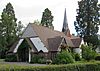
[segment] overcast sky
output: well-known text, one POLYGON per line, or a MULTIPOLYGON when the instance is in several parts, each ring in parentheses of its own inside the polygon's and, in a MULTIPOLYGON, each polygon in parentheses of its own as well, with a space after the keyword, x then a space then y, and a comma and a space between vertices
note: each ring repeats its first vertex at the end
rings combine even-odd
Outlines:
MULTIPOLYGON (((42 13, 43 12, 45 8, 49 8, 51 10, 52 14, 54 17, 53 26, 54 24, 55 30, 61 31, 63 23, 64 13, 66 7, 67 21, 68 19, 68 25, 70 29, 71 33, 75 33, 75 28, 74 30, 75 26, 74 28, 74 22, 76 18, 75 19, 76 14, 76 10, 78 7, 77 1, 80 1, 78 0, 0 0, 0 14, 5 7, 8 2, 9 2, 13 5, 16 16, 17 19, 23 22, 21 23, 25 25, 26 25, 30 22, 35 22, 33 21, 39 19, 37 20, 41 21, 42 13)), ((99 33, 100 35, 100 30, 99 33)))

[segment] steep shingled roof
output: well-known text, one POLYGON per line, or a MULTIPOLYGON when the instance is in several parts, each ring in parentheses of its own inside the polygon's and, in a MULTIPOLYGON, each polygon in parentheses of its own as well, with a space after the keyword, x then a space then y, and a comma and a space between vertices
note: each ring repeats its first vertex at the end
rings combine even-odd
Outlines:
POLYGON ((79 47, 81 43, 82 39, 80 38, 72 38, 71 40, 74 46, 75 47, 79 47))
POLYGON ((63 38, 59 36, 58 37, 52 38, 48 38, 49 51, 58 51, 58 47, 59 47, 61 43, 63 38))
MULTIPOLYGON (((51 47, 51 45, 48 45, 52 43, 53 46, 55 44, 55 42, 53 43, 52 42, 50 43, 50 39, 48 44, 48 39, 52 38, 53 40, 51 40, 51 41, 54 41, 56 39, 56 40, 59 40, 57 39, 58 36, 65 38, 66 41, 68 46, 74 47, 74 46, 69 38, 65 36, 65 34, 61 32, 50 29, 46 27, 43 27, 43 26, 39 26, 35 24, 32 24, 33 29, 39 37, 41 40, 45 45, 47 47, 47 49, 49 49, 49 47, 51 47)), ((61 40, 59 41, 58 42, 56 41, 56 43, 58 43, 61 42, 61 40)), ((52 47, 52 48, 55 48, 55 47, 52 47)))
MULTIPOLYGON (((28 38, 32 38, 37 37, 39 37, 41 41, 42 43, 43 41, 43 43, 49 51, 58 51, 58 47, 60 46, 62 39, 63 38, 64 38, 68 46, 73 47, 78 47, 80 43, 77 42, 80 42, 79 38, 75 37, 70 38, 66 36, 63 32, 56 31, 43 26, 38 25, 31 23, 27 26, 26 30, 28 27, 29 26, 31 26, 31 32, 29 31, 26 31, 29 33, 30 32, 31 33, 32 31, 33 29, 33 34, 35 34, 35 36, 32 36, 32 33, 31 36, 31 37, 29 36, 31 35, 27 36, 28 38), (36 37, 36 35, 37 35, 37 36, 36 37)), ((25 32, 24 30, 23 34, 25 32)), ((21 38, 23 38, 22 36, 21 38)), ((13 46, 15 46, 14 44, 13 46)), ((27 34, 28 33, 26 33, 26 34, 27 34)), ((25 36, 24 37, 25 39, 25 36)), ((17 43, 18 43, 18 42, 17 41, 17 43)), ((13 47, 13 49, 14 49, 14 48, 13 47)))

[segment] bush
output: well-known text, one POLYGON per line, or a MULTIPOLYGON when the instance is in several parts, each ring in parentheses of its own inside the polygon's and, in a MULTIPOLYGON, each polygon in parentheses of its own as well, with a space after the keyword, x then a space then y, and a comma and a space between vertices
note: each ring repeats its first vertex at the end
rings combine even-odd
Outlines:
POLYGON ((16 62, 17 60, 17 56, 14 54, 8 54, 10 55, 6 55, 5 61, 10 62, 16 62))
POLYGON ((95 60, 100 60, 100 54, 98 54, 95 58, 95 60))
POLYGON ((5 59, 6 55, 6 52, 8 49, 4 47, 0 47, 0 59, 5 59))
POLYGON ((56 58, 54 58, 53 63, 56 64, 63 64, 74 63, 74 61, 75 61, 71 55, 71 53, 67 52, 69 51, 64 50, 62 51, 56 55, 56 58))
POLYGON ((42 56, 36 55, 35 54, 32 58, 32 59, 30 63, 36 63, 45 64, 46 62, 46 58, 45 60, 42 56))
POLYGON ((94 60, 96 56, 96 52, 92 49, 94 47, 91 45, 87 46, 89 45, 84 45, 80 48, 82 48, 82 58, 88 61, 90 60, 94 60))
POLYGON ((46 64, 52 64, 52 60, 46 60, 46 64))
POLYGON ((80 54, 76 53, 74 53, 75 62, 76 61, 80 61, 81 59, 80 54))
POLYGON ((38 63, 42 64, 46 64, 46 59, 42 58, 38 60, 38 63))

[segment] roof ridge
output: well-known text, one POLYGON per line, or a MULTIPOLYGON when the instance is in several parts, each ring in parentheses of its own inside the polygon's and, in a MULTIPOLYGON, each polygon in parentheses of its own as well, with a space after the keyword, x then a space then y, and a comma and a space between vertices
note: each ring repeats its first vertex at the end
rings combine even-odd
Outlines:
POLYGON ((34 26, 45 28, 50 30, 54 32, 58 32, 64 34, 65 35, 63 32, 56 30, 51 29, 45 26, 39 25, 33 23, 29 23, 32 25, 36 25, 34 26))

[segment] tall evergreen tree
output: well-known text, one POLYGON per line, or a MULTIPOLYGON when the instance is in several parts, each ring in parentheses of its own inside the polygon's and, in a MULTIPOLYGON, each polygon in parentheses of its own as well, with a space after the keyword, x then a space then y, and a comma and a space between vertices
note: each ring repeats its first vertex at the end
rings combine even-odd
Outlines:
POLYGON ((53 17, 51 11, 47 8, 46 8, 43 13, 41 23, 42 26, 46 26, 46 27, 54 29, 52 28, 54 28, 52 23, 53 21, 53 17))
POLYGON ((17 22, 16 24, 17 19, 15 18, 15 14, 13 9, 13 5, 12 7, 11 3, 8 3, 6 6, 6 8, 4 8, 2 13, 1 16, 0 29, 0 43, 1 41, 0 45, 1 59, 3 55, 4 58, 5 54, 5 53, 8 48, 6 47, 10 47, 14 42, 17 38, 17 34, 16 36, 17 30, 17 22))
POLYGON ((4 58, 5 57, 6 45, 6 41, 4 35, 3 30, 2 26, 3 27, 2 23, 0 23, 0 58, 4 58))
POLYGON ((79 9, 77 9, 77 13, 76 20, 74 23, 76 31, 78 34, 79 35, 84 38, 84 41, 88 43, 92 43, 92 44, 96 45, 99 43, 94 41, 98 40, 97 34, 99 29, 98 25, 99 26, 100 25, 99 21, 100 23, 100 18, 99 20, 100 14, 99 15, 100 6, 98 4, 98 0, 82 0, 78 2, 79 9))
POLYGON ((16 20, 15 13, 13 7, 11 3, 8 3, 6 6, 6 8, 4 8, 1 16, 1 22, 3 26, 2 29, 3 27, 3 32, 2 32, 4 37, 6 41, 6 46, 8 46, 13 43, 11 42, 15 42, 13 41, 15 40, 17 36, 16 37, 17 28, 16 30, 17 26, 17 22, 16 24, 17 18, 16 20))
POLYGON ((5 54, 5 53, 8 48, 6 47, 9 47, 13 45, 14 41, 16 41, 16 40, 20 34, 18 33, 22 31, 21 30, 23 27, 24 26, 20 23, 17 24, 16 22, 17 20, 15 16, 15 13, 13 7, 11 3, 8 3, 6 6, 6 8, 4 8, 2 14, 1 13, 0 26, 0 55, 1 53, 0 57, 2 58, 2 55, 4 58, 5 54))

